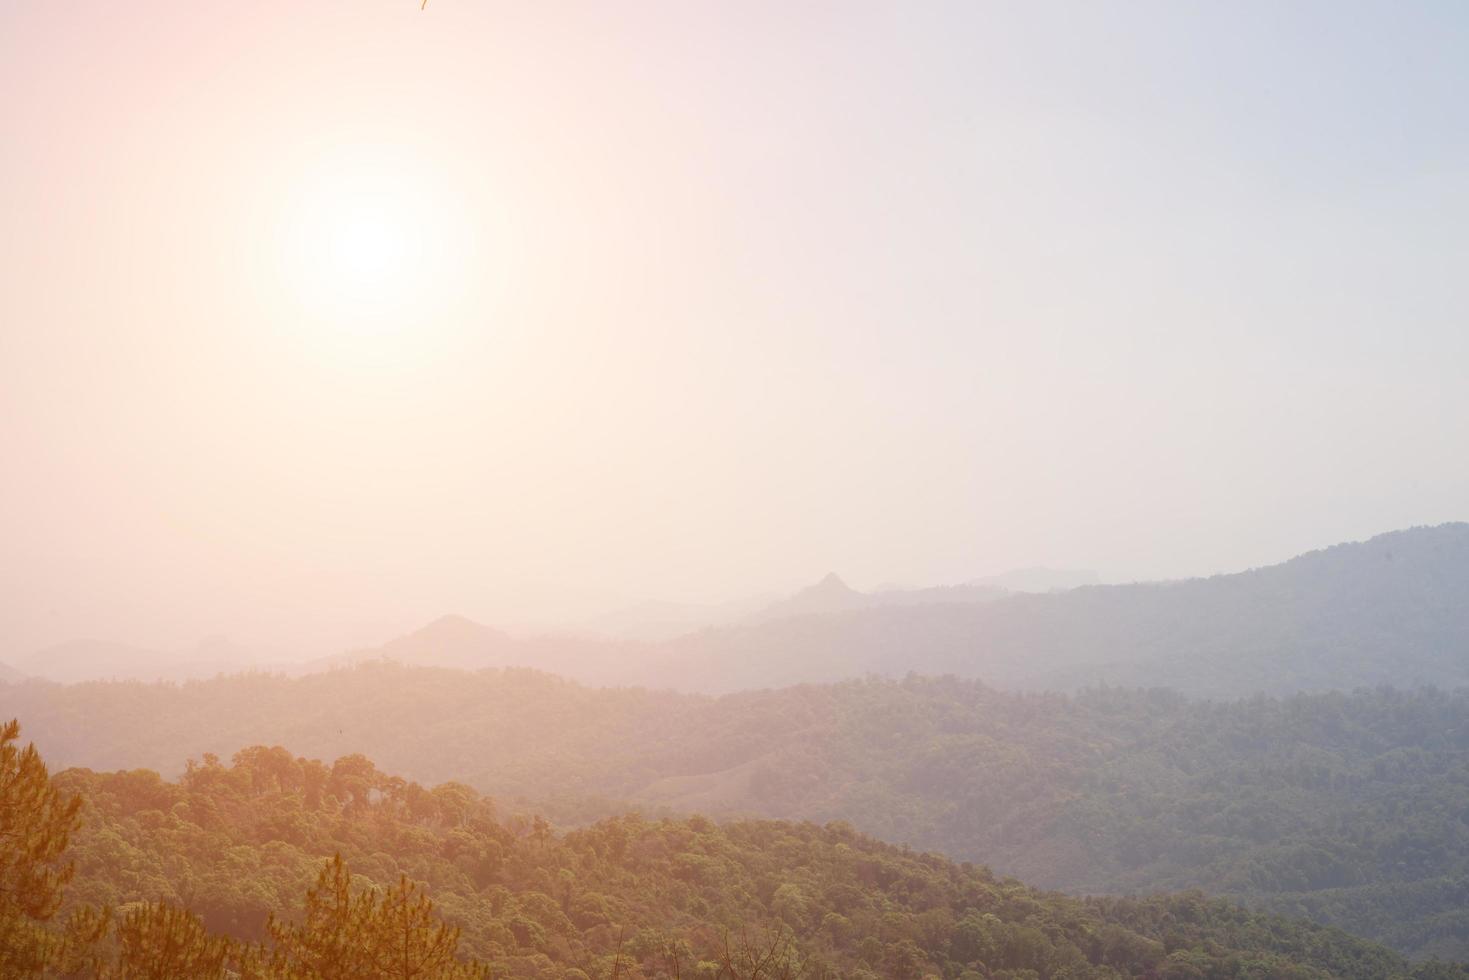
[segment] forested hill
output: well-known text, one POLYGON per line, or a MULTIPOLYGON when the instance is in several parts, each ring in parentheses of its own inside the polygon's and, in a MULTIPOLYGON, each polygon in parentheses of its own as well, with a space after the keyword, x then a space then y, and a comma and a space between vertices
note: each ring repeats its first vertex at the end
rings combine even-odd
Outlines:
POLYGON ((1458 965, 1411 964, 1385 948, 1325 928, 1249 912, 1199 896, 1086 900, 1039 892, 979 868, 874 842, 843 825, 617 818, 559 836, 542 819, 509 818, 459 783, 429 789, 383 773, 360 754, 325 765, 257 746, 239 754, 232 765, 209 758, 172 784, 145 770, 107 775, 76 770, 58 774, 56 785, 84 799, 84 823, 68 850, 79 870, 67 893, 72 904, 111 905, 161 900, 193 910, 211 930, 246 940, 263 939, 271 912, 290 920, 324 858, 339 853, 360 877, 354 887, 389 886, 402 874, 421 884, 443 919, 462 930, 459 951, 489 965, 494 976, 565 980, 790 977, 988 980, 1250 978, 1257 980, 1391 979, 1462 980, 1469 971, 1458 965))
POLYGON ((1400 531, 1311 553, 1271 567, 1187 581, 1081 588, 1058 594, 1013 596, 995 601, 865 609, 710 631, 671 642, 636 679, 644 683, 716 692, 815 681, 837 680, 872 673, 900 676, 908 671, 979 678, 995 686, 1071 691, 1103 682, 1123 686, 1164 686, 1207 698, 1354 688, 1381 684, 1461 686, 1469 679, 1469 523, 1400 531))
POLYGON ((1198 887, 1340 926, 1415 953, 1464 958, 1469 951, 1469 695, 1386 690, 1209 704, 1158 691, 1099 690, 1073 696, 1006 693, 955 679, 877 680, 710 697, 640 690, 595 690, 529 671, 475 673, 372 665, 292 680, 255 676, 174 686, 134 684, 22 685, 0 690, 0 712, 27 718, 29 735, 59 764, 111 769, 143 766, 177 772, 180 744, 226 756, 254 742, 279 743, 324 760, 360 751, 421 782, 457 778, 502 797, 530 799, 562 821, 596 818, 631 800, 655 810, 851 821, 861 831, 979 861, 1046 887, 1105 892, 1198 887))

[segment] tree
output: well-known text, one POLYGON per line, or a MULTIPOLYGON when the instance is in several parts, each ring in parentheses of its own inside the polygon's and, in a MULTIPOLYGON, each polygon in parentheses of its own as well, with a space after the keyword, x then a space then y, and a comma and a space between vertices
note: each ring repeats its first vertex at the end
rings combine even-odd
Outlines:
POLYGON ((388 980, 472 980, 488 974, 475 965, 460 964, 456 956, 459 940, 459 930, 440 922, 434 914, 432 902, 405 876, 400 876, 398 884, 389 890, 371 911, 368 928, 372 962, 377 972, 372 975, 388 980))
POLYGON ((824 970, 805 961, 798 950, 795 936, 783 926, 775 926, 764 932, 751 935, 742 930, 734 939, 726 930, 718 964, 718 980, 820 980, 825 974, 824 970))
POLYGON ((40 927, 55 916, 62 901, 64 887, 73 875, 74 866, 63 858, 72 832, 79 826, 80 797, 65 798, 52 785, 47 768, 33 744, 18 749, 19 723, 13 720, 0 727, 0 976, 17 977, 37 973, 55 951, 57 940, 40 927))
POLYGON ((367 914, 375 898, 369 893, 354 901, 351 891, 350 874, 339 853, 322 868, 315 885, 307 893, 303 921, 299 924, 283 922, 271 916, 266 929, 274 940, 278 972, 284 977, 305 980, 354 980, 368 975, 364 935, 367 914))
POLYGON ((198 918, 186 910, 161 903, 140 905, 128 911, 119 923, 117 931, 118 953, 116 969, 109 975, 116 980, 221 980, 235 972, 226 970, 242 958, 243 951, 228 938, 211 935, 198 918))
POLYGON ((308 892, 304 918, 300 924, 284 923, 272 917, 267 928, 276 945, 274 969, 283 980, 476 980, 489 975, 481 966, 458 961, 459 930, 437 920, 431 901, 405 877, 381 895, 368 888, 353 894, 350 872, 339 853, 323 867, 313 888, 308 892))
POLYGON ((104 945, 113 927, 111 910, 84 906, 73 910, 67 917, 60 934, 49 951, 46 966, 48 973, 71 978, 105 980, 112 962, 111 951, 104 945))

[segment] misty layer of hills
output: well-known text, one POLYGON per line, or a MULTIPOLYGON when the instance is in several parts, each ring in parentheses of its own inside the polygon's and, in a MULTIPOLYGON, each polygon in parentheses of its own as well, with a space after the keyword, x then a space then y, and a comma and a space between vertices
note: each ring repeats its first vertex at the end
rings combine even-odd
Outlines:
POLYGON ((416 665, 465 667, 532 666, 594 684, 637 684, 713 693, 875 675, 952 674, 1007 688, 1071 691, 1101 684, 1169 687, 1193 696, 1219 697, 1341 689, 1383 684, 1459 686, 1469 679, 1469 523, 1396 532, 1303 555, 1281 564, 1234 574, 1176 582, 1084 587, 1050 594, 1006 594, 996 586, 982 585, 865 594, 850 589, 834 576, 738 625, 701 631, 660 643, 613 642, 559 637, 516 638, 458 617, 448 617, 378 648, 324 660, 318 667, 382 657, 416 665))
MULTIPOLYGON (((659 641, 564 635, 520 637, 453 615, 376 647, 273 668, 296 673, 386 657, 406 664, 466 668, 528 666, 598 685, 642 685, 714 693, 868 675, 951 674, 1006 688, 1075 690, 1100 684, 1169 687, 1193 696, 1228 697, 1392 684, 1458 686, 1469 679, 1469 523, 1396 532, 1299 556, 1282 564, 1240 573, 1173 582, 1083 587, 1047 593, 1013 593, 994 583, 866 593, 851 589, 833 575, 789 598, 742 614, 735 623, 659 641)), ((107 646, 72 644, 12 665, 27 673, 68 681, 89 678, 189 678, 257 665, 237 651, 208 649, 166 658, 107 646)))
POLYGON ((1170 687, 1192 695, 1222 697, 1385 684, 1469 684, 1469 525, 1458 524, 1397 532, 1300 556, 1277 566, 1182 582, 1087 587, 1058 594, 1011 596, 989 602, 870 608, 837 615, 799 617, 683 638, 668 644, 639 681, 714 692, 879 673, 897 677, 909 671, 979 678, 1000 687, 1071 690, 1103 683, 1170 687))
MULTIPOLYGON (((1469 956, 1469 692, 1445 693, 1469 681, 1469 524, 1407 530, 1300 556, 1281 565, 1206 579, 1016 595, 988 582, 943 589, 855 592, 833 575, 788 599, 743 613, 738 623, 656 642, 583 637, 518 637, 451 615, 382 646, 311 663, 291 676, 255 672, 178 684, 122 680, 64 685, 0 674, 0 716, 19 718, 54 765, 179 772, 180 747, 227 757, 249 744, 274 744, 321 760, 366 753, 384 767, 425 782, 460 780, 505 799, 530 801, 557 820, 578 824, 637 805, 656 811, 849 821, 865 833, 983 862, 1037 885, 1101 894, 1196 887, 1384 941, 1411 955, 1469 956)), ((22 665, 80 678, 95 647, 69 646, 22 665)), ((143 656, 117 678, 159 677, 143 656)))
POLYGON ((546 632, 496 629, 457 615, 446 615, 417 630, 376 646, 297 661, 275 654, 245 648, 223 637, 209 637, 184 650, 156 650, 95 638, 76 639, 10 658, 10 665, 0 662, 0 682, 30 677, 69 683, 86 680, 190 680, 250 669, 300 674, 379 657, 438 666, 532 666, 585 676, 602 672, 619 681, 608 654, 614 650, 626 655, 629 664, 649 658, 663 641, 690 634, 812 615, 826 615, 880 607, 990 601, 1016 593, 1057 591, 1097 582, 1096 573, 1028 567, 956 586, 914 589, 891 586, 864 593, 851 588, 833 574, 791 596, 777 599, 762 596, 710 606, 648 600, 546 632))

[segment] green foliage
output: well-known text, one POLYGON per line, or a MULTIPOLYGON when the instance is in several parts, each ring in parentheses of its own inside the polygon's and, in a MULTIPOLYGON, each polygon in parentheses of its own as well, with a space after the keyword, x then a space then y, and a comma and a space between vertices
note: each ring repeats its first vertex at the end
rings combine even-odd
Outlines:
MULTIPOLYGON (((325 866, 308 895, 303 924, 268 921, 275 942, 270 950, 210 932, 195 913, 162 900, 141 900, 130 894, 122 915, 116 919, 107 908, 77 903, 58 929, 47 927, 63 903, 63 889, 77 870, 67 850, 79 822, 82 797, 64 795, 55 785, 34 746, 18 750, 19 724, 13 721, 0 728, 0 976, 91 978, 95 980, 476 980, 489 977, 483 967, 458 961, 459 929, 439 921, 427 896, 403 874, 391 889, 352 892, 350 876, 339 854, 325 866)), ((305 790, 320 803, 320 782, 336 787, 346 800, 342 813, 371 808, 370 793, 382 787, 407 789, 402 780, 380 779, 371 763, 359 756, 345 760, 333 770, 337 780, 311 778, 325 768, 272 749, 242 751, 229 771, 212 758, 190 770, 191 781, 206 788, 271 788, 279 801, 286 789, 305 790)), ((130 799, 146 806, 176 803, 177 789, 147 770, 118 773, 111 781, 130 799)), ((215 797, 202 797, 200 812, 211 825, 221 825, 215 797)), ((104 832, 102 854, 116 859, 119 835, 104 832)), ((156 830, 169 823, 159 810, 149 810, 143 825, 156 830)), ((247 848, 233 847, 229 856, 255 868, 247 848)), ((98 855, 88 851, 83 863, 94 867, 98 855)))
MULTIPOLYGON (((43 722, 28 729, 50 751, 109 765, 161 764, 192 739, 228 751, 277 731, 290 731, 308 752, 345 757, 332 767, 301 762, 283 750, 257 749, 248 777, 226 777, 215 759, 189 778, 259 780, 254 789, 296 793, 307 809, 328 792, 348 806, 372 793, 373 760, 420 781, 459 779, 502 798, 526 800, 562 823, 584 822, 637 804, 656 811, 848 821, 867 833, 979 861, 1042 886, 1105 894, 1200 888, 1379 939, 1413 955, 1469 958, 1469 692, 1380 690, 1215 703, 1190 701, 1169 692, 1101 689, 1074 696, 1005 693, 955 678, 859 681, 710 698, 639 690, 593 690, 530 671, 459 672, 377 665, 294 680, 251 676, 187 685, 29 685, 11 689, 11 699, 28 699, 43 722)), ((446 783, 404 802, 413 812, 463 824, 472 790, 446 783)), ((146 809, 168 812, 174 790, 147 771, 120 781, 116 791, 146 809)), ((305 832, 302 812, 272 813, 274 837, 299 845, 305 832)), ((504 855, 482 842, 459 860, 490 876, 504 855)))
POLYGON ((227 938, 210 935, 198 918, 187 911, 162 903, 147 903, 129 909, 118 924, 116 938, 118 952, 114 966, 104 974, 110 980, 222 980, 231 975, 226 969, 238 963, 244 954, 227 938))
POLYGON ((77 826, 81 800, 64 796, 54 788, 46 767, 34 745, 18 748, 19 724, 13 720, 0 727, 0 976, 17 977, 35 973, 57 953, 54 936, 39 927, 54 916, 61 905, 63 889, 75 870, 64 856, 71 835, 77 826))
POLYGON ((435 917, 432 903, 404 876, 380 895, 370 887, 353 892, 350 875, 340 855, 336 855, 323 869, 307 896, 302 923, 293 924, 270 917, 267 928, 274 942, 273 974, 285 980, 470 980, 487 975, 479 966, 458 962, 459 929, 444 924, 435 917))
POLYGON ((1413 966, 1389 950, 1326 928, 1251 912, 1194 894, 1138 900, 1073 898, 1037 891, 979 868, 872 841, 845 825, 754 821, 718 825, 700 817, 681 820, 620 816, 560 834, 541 820, 500 813, 492 802, 459 785, 429 789, 384 773, 363 758, 332 766, 252 747, 228 764, 208 757, 175 785, 132 770, 108 774, 73 769, 56 778, 88 799, 87 820, 75 838, 77 901, 148 900, 186 906, 213 932, 274 949, 262 976, 286 980, 405 977, 460 980, 477 974, 453 958, 454 940, 500 977, 611 978, 881 977, 1092 978, 1191 976, 1247 978, 1469 977, 1461 966, 1413 966), (296 915, 298 896, 309 889, 306 908, 296 915), (423 896, 431 891, 440 926, 423 896))

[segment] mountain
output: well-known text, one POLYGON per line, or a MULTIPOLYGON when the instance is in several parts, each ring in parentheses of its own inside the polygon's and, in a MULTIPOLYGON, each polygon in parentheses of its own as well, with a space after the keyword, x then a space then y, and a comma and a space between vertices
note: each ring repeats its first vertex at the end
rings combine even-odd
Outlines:
POLYGON ((21 681, 25 677, 24 673, 0 662, 0 683, 12 683, 21 681))
POLYGON ((849 821, 860 831, 990 865, 1038 885, 1090 893, 1123 893, 1200 888, 1270 910, 1311 917, 1419 955, 1469 956, 1469 693, 1369 691, 1202 704, 1165 691, 1099 690, 1076 696, 1006 692, 955 679, 868 680, 712 697, 639 689, 594 689, 526 670, 453 671, 374 664, 294 679, 252 675, 182 685, 29 683, 5 689, 0 711, 20 717, 42 751, 60 765, 179 772, 178 745, 225 757, 255 742, 276 742, 321 759, 362 752, 420 782, 459 779, 502 798, 528 800, 557 819, 578 822, 617 812, 631 802, 659 812, 849 821))
POLYGON ((978 867, 877 842, 844 825, 750 820, 719 825, 699 816, 678 820, 623 815, 559 835, 544 819, 510 813, 457 782, 428 787, 388 774, 359 754, 324 763, 255 745, 242 750, 229 765, 208 757, 173 784, 146 769, 106 774, 77 769, 57 774, 58 788, 81 796, 88 816, 68 850, 79 871, 68 887, 71 901, 97 906, 162 900, 191 909, 209 929, 249 941, 264 939, 268 917, 290 915, 323 863, 338 855, 368 885, 391 886, 403 874, 422 882, 442 919, 459 929, 459 950, 486 963, 498 977, 849 977, 866 980, 1073 978, 1079 980, 1219 978, 1463 980, 1469 973, 1462 965, 1411 962, 1381 946, 1320 926, 1252 912, 1195 893, 1142 899, 1076 898, 1036 890, 978 867))
POLYGON ((367 659, 385 659, 408 665, 427 665, 476 669, 488 666, 499 666, 515 658, 518 644, 509 634, 457 615, 446 615, 410 633, 398 637, 378 647, 355 651, 329 660, 333 665, 367 659))
POLYGON ((739 625, 747 626, 811 616, 824 616, 861 610, 895 606, 915 606, 946 603, 966 603, 992 601, 1006 594, 1004 590, 994 586, 975 584, 917 589, 888 588, 868 593, 853 589, 834 573, 829 573, 818 582, 745 618, 739 625))
MULTIPOLYGON (((1187 581, 1086 587, 1056 594, 1014 595, 983 602, 866 605, 849 610, 782 618, 683 637, 665 644, 639 671, 640 658, 629 658, 628 680, 712 692, 835 680, 873 673, 899 677, 909 671, 975 677, 1003 687, 1068 690, 1099 684, 1165 686, 1206 698, 1351 688, 1382 684, 1459 686, 1469 679, 1469 523, 1400 531, 1311 553, 1272 567, 1187 581)), ((826 582, 818 594, 827 607, 854 603, 838 582, 826 582)))
MULTIPOLYGON (((1461 686, 1469 679, 1469 524, 1400 531, 1299 556, 1279 565, 1188 581, 1083 587, 1039 594, 1009 593, 992 584, 860 592, 834 575, 732 623, 665 638, 671 623, 638 631, 636 622, 657 621, 655 609, 626 620, 626 640, 567 634, 516 636, 459 616, 447 616, 387 643, 292 666, 290 672, 322 670, 373 659, 470 669, 525 665, 592 684, 643 685, 712 693, 877 675, 950 674, 1013 689, 1076 690, 1100 684, 1171 687, 1195 697, 1226 697, 1356 688, 1383 684, 1461 686)), ((84 641, 51 649, 15 665, 25 673, 66 681, 96 678, 187 679, 259 665, 244 652, 197 649, 173 655, 84 641)))
POLYGON ((732 625, 704 629, 661 641, 611 640, 572 636, 514 637, 454 616, 377 648, 317 661, 312 669, 382 657, 413 664, 466 667, 529 666, 594 684, 634 684, 715 693, 875 675, 950 674, 1013 689, 1076 690, 1100 684, 1169 687, 1193 696, 1226 697, 1356 688, 1383 684, 1461 686, 1469 681, 1469 524, 1404 530, 1303 555, 1278 565, 1204 579, 1077 588, 1042 594, 1005 593, 992 584, 862 593, 833 575, 732 625))
POLYGON ((829 573, 816 583, 800 590, 791 596, 773 603, 749 619, 756 622, 783 619, 800 616, 828 614, 869 607, 868 596, 853 589, 834 573, 829 573))
MULTIPOLYGON (((595 684, 639 684, 715 693, 868 675, 951 674, 1017 689, 1074 690, 1098 684, 1170 687, 1191 695, 1215 698, 1380 685, 1469 685, 1469 524, 1400 531, 1303 555, 1279 565, 1189 581, 1084 587, 1048 594, 1005 594, 991 584, 860 593, 833 574, 735 625, 706 629, 659 641, 556 635, 517 637, 459 616, 447 616, 384 644, 295 666, 293 672, 325 669, 372 659, 389 659, 411 665, 462 667, 530 666, 595 684)), ((50 648, 14 664, 21 673, 66 682, 94 679, 190 679, 258 667, 260 658, 224 640, 206 641, 186 651, 166 652, 82 639, 50 648)))
POLYGON ((475 670, 494 667, 534 665, 538 668, 598 681, 619 671, 617 652, 634 645, 585 637, 562 635, 517 637, 458 615, 445 615, 421 628, 376 647, 359 649, 294 666, 289 673, 309 673, 373 661, 386 661, 411 666, 430 666, 475 670))

